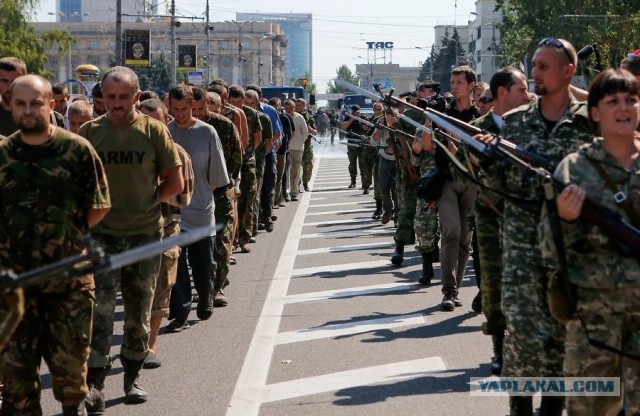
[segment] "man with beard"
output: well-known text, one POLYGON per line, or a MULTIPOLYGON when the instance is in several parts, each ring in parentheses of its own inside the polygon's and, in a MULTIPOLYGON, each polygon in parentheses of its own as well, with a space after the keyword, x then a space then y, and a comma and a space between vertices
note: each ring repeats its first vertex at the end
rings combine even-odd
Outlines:
MULTIPOLYGON (((0 142, 0 190, 2 197, 0 212, 0 267, 22 273, 81 253, 85 250, 84 238, 87 232, 101 221, 110 207, 106 176, 98 155, 89 142, 50 123, 51 112, 54 104, 50 82, 32 74, 15 79, 4 95, 11 100, 15 124, 19 130, 0 142)), ((84 412, 83 401, 87 393, 86 378, 94 294, 94 280, 91 274, 68 277, 59 276, 39 285, 25 289, 25 314, 2 354, 2 378, 4 385, 1 414, 42 414, 40 403, 40 364, 43 357, 50 370, 54 396, 63 406, 63 415, 78 415, 84 412)))
POLYGON ((10 94, 9 90, 12 82, 17 78, 27 73, 26 64, 20 59, 13 57, 4 57, 0 59, 0 95, 2 99, 0 102, 0 135, 8 136, 18 130, 18 126, 16 124, 11 113, 10 100, 10 94))

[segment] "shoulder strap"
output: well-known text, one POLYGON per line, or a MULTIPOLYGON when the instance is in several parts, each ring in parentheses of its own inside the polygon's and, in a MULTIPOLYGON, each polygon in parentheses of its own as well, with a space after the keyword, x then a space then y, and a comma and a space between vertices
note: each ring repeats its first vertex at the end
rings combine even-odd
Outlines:
POLYGON ((640 227, 640 218, 637 213, 633 208, 629 199, 625 193, 618 188, 610 176, 601 165, 601 164, 589 157, 585 158, 589 161, 594 168, 605 181, 608 187, 613 194, 613 198, 616 204, 625 211, 629 219, 635 227, 640 227))

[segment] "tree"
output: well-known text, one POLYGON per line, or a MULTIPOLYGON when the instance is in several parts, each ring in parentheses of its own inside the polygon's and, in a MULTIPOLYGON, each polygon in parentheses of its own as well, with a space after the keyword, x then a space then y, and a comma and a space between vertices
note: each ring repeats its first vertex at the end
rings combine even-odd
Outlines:
MULTIPOLYGON (((617 67, 622 59, 629 51, 638 47, 637 40, 640 36, 640 11, 637 0, 570 0, 558 1, 520 0, 497 0, 497 8, 502 10, 503 22, 498 25, 501 33, 502 65, 525 63, 533 54, 539 41, 544 38, 551 36, 568 40, 578 49, 588 44, 597 43, 603 59, 602 67, 617 67), (568 14, 578 10, 580 14, 568 14)), ((588 60, 580 64, 587 77, 595 72, 593 57, 588 60)))
POLYGON ((450 38, 446 30, 445 35, 442 39, 440 49, 437 55, 434 55, 435 48, 432 49, 431 55, 423 65, 417 80, 421 81, 431 77, 433 73, 433 80, 440 83, 442 91, 444 92, 449 90, 451 69, 456 66, 467 64, 463 49, 460 43, 459 35, 456 28, 450 38))
POLYGON ((26 63, 28 72, 49 77, 53 75, 45 69, 46 60, 45 49, 57 43, 60 49, 61 54, 67 53, 73 39, 68 33, 57 31, 46 32, 39 35, 27 24, 27 20, 39 4, 39 0, 0 0, 0 38, 0 56, 14 56, 20 58, 26 63))
MULTIPOLYGON (((351 71, 348 66, 343 64, 337 70, 335 79, 339 79, 350 83, 356 85, 360 82, 358 76, 351 71)), ((341 86, 336 85, 333 80, 328 82, 327 87, 327 93, 342 93, 349 92, 349 89, 341 86)))

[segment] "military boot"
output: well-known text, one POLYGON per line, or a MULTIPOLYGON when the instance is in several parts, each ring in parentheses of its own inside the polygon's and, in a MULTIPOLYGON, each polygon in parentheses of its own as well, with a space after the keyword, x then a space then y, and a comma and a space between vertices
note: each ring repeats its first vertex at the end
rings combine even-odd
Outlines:
POLYGON ((532 397, 528 396, 514 396, 509 398, 510 410, 510 416, 532 416, 533 412, 533 408, 532 397))
POLYGON ((433 269, 431 252, 425 252, 421 253, 422 257, 422 274, 418 281, 419 284, 426 286, 430 285, 434 275, 434 271, 433 269))
POLYGON ((540 408, 539 412, 539 416, 562 416, 563 412, 564 399, 561 397, 546 396, 542 396, 540 408))
POLYGON ((397 266, 401 266, 401 265, 403 261, 404 248, 404 244, 401 242, 396 242, 395 245, 395 250, 393 255, 391 259, 391 263, 397 266))
POLYGON ((147 393, 139 383, 139 373, 145 360, 136 361, 127 359, 121 356, 120 358, 124 369, 124 381, 125 403, 132 404, 142 403, 147 401, 147 393))
POLYGON ((103 391, 104 387, 104 383, 106 376, 111 369, 111 365, 104 367, 89 367, 88 370, 87 377, 88 393, 84 400, 84 404, 88 415, 102 415, 105 410, 105 399, 103 391))
POLYGON ((351 178, 351 182, 349 186, 347 187, 350 188, 355 188, 356 186, 356 180, 355 178, 351 178))
POLYGON ((73 405, 63 405, 62 410, 63 408, 63 416, 87 416, 86 407, 85 409, 84 403, 79 403, 81 404, 73 405))
POLYGON ((379 198, 375 200, 376 204, 376 209, 373 214, 371 218, 375 220, 380 219, 382 212, 382 202, 379 198))
POLYGON ((505 339, 504 331, 500 331, 502 332, 496 335, 492 335, 492 340, 494 356, 491 363, 491 374, 498 376, 501 375, 503 359, 502 353, 503 345, 504 337, 505 339))

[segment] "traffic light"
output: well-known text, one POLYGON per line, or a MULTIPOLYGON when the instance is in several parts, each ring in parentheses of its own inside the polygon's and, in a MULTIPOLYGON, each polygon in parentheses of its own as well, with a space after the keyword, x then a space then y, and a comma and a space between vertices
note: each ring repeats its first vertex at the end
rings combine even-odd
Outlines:
POLYGON ((307 79, 306 78, 302 78, 300 79, 299 79, 301 86, 303 86, 305 89, 309 84, 309 83, 307 79))

